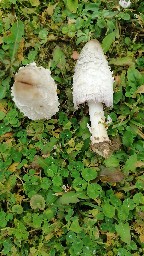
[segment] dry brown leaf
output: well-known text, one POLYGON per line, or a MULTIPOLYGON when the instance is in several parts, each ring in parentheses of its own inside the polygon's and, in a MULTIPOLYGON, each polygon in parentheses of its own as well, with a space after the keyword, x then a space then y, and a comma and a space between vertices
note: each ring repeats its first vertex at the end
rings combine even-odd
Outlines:
POLYGON ((4 105, 1 101, 0 104, 0 111, 5 112, 3 113, 7 113, 6 107, 5 104, 4 105))
POLYGON ((72 56, 71 56, 73 60, 77 60, 79 57, 79 53, 77 51, 73 51, 72 56))
POLYGON ((13 172, 17 171, 17 166, 20 164, 18 163, 14 163, 11 165, 10 166, 8 169, 9 171, 13 172))
POLYGON ((18 60, 21 61, 24 59, 23 53, 24 51, 24 39, 22 39, 19 45, 19 47, 17 55, 18 60))
POLYGON ((144 244, 144 234, 141 234, 139 238, 142 244, 143 242, 144 244))
POLYGON ((114 244, 115 240, 117 236, 115 233, 108 232, 106 233, 107 237, 107 243, 106 241, 107 246, 109 246, 113 244, 114 244))
POLYGON ((99 176, 100 176, 101 181, 106 182, 110 182, 114 183, 117 182, 121 182, 124 178, 124 174, 119 170, 121 169, 119 169, 103 168, 101 171, 99 176))
POLYGON ((12 137, 13 133, 12 132, 8 132, 4 134, 0 137, 4 138, 8 138, 12 137))
POLYGON ((118 192, 115 194, 117 198, 122 199, 124 198, 124 193, 120 192, 118 192))
POLYGON ((117 74, 114 78, 115 81, 119 86, 121 82, 121 77, 118 75, 117 74))
POLYGON ((76 20, 74 19, 68 18, 68 24, 72 24, 76 23, 76 20))
POLYGON ((144 166, 144 162, 140 161, 137 161, 136 163, 136 167, 140 167, 144 166))
POLYGON ((50 239, 54 236, 53 233, 51 233, 45 236, 45 240, 47 241, 52 240, 50 239))
POLYGON ((3 42, 3 37, 0 36, 0 44, 4 43, 3 42))
POLYGON ((137 93, 144 93, 144 85, 141 85, 136 92, 137 93))
POLYGON ((57 3, 54 5, 49 5, 47 9, 46 10, 47 14, 50 16, 52 16, 55 8, 56 8, 57 4, 57 3))

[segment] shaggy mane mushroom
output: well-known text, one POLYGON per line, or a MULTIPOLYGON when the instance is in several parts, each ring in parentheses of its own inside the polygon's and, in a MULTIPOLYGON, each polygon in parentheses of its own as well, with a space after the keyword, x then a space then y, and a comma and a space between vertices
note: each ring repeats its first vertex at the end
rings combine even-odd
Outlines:
POLYGON ((107 107, 111 107, 113 104, 113 84, 114 80, 106 59, 100 44, 97 40, 91 40, 84 46, 80 54, 77 62, 75 68, 75 72, 73 78, 73 100, 76 110, 80 104, 87 102, 89 107, 89 111, 91 126, 89 129, 91 133, 91 147, 93 151, 104 157, 108 157, 110 153, 110 142, 105 125, 105 118, 103 108, 103 102, 107 107))
POLYGON ((59 103, 58 100, 57 91, 57 87, 54 80, 51 76, 51 71, 42 67, 38 67, 37 68, 36 63, 31 63, 24 67, 21 67, 15 75, 15 80, 11 90, 13 99, 16 105, 23 114, 29 118, 33 120, 45 119, 49 119, 58 112, 59 103))

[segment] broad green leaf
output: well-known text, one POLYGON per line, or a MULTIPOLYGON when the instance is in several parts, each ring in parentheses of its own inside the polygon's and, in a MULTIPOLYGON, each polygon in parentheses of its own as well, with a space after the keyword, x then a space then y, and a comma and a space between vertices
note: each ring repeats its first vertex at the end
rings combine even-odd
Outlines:
POLYGON ((133 200, 129 198, 128 198, 123 201, 123 205, 129 209, 129 210, 133 210, 135 208, 135 204, 133 200))
POLYGON ((106 203, 102 206, 104 215, 109 218, 113 218, 115 214, 115 207, 109 204, 110 203, 106 203))
POLYGON ((115 227, 116 231, 121 238, 122 241, 128 244, 130 244, 131 241, 130 228, 128 223, 120 223, 117 225, 116 223, 115 227))
POLYGON ((40 185, 42 189, 43 189, 47 190, 51 185, 51 180, 49 178, 45 177, 44 177, 42 178, 41 179, 41 185, 40 185))
POLYGON ((106 27, 106 23, 105 19, 100 17, 100 19, 99 17, 97 21, 97 25, 99 28, 103 28, 106 27))
POLYGON ((1 211, 0 214, 0 227, 2 228, 6 227, 7 223, 6 217, 6 213, 3 211, 1 211))
POLYGON ((134 87, 135 89, 134 84, 136 87, 140 86, 143 81, 142 75, 141 74, 138 70, 133 67, 129 67, 128 71, 127 72, 127 76, 129 84, 130 87, 134 87))
POLYGON ((71 192, 65 192, 59 199, 59 203, 64 204, 62 205, 66 204, 67 205, 72 203, 76 204, 75 203, 79 202, 79 200, 76 193, 73 191, 69 191, 71 192))
POLYGON ((118 167, 119 165, 119 161, 115 155, 110 156, 108 159, 107 158, 104 162, 104 163, 106 166, 107 167, 118 167))
POLYGON ((60 176, 54 176, 53 179, 53 185, 56 186, 62 186, 62 177, 60 176))
POLYGON ((52 151, 57 142, 57 138, 53 137, 51 137, 49 143, 48 142, 45 146, 44 144, 42 148, 42 153, 45 154, 46 154, 52 151))
POLYGON ((116 32, 112 32, 106 36, 103 40, 102 43, 102 47, 104 51, 105 54, 110 48, 112 44, 115 40, 116 34, 116 32))
POLYGON ((0 111, 0 120, 3 120, 6 114, 2 111, 0 111))
POLYGON ((120 103, 120 101, 123 97, 122 86, 118 88, 120 89, 116 92, 115 91, 114 98, 114 102, 116 105, 119 101, 120 103))
POLYGON ((133 155, 132 155, 128 158, 124 167, 124 171, 129 172, 127 171, 132 171, 132 172, 136 170, 137 155, 135 154, 133 155))
POLYGON ((140 176, 139 176, 137 180, 135 185, 136 187, 136 188, 144 190, 144 175, 140 176))
POLYGON ((78 216, 77 218, 76 215, 73 219, 72 223, 69 229, 74 232, 76 233, 80 233, 82 229, 79 224, 78 216))
POLYGON ((77 12, 78 4, 78 0, 66 0, 66 6, 69 10, 70 11, 73 13, 76 13, 77 12))
POLYGON ((144 204, 144 195, 140 192, 141 193, 137 193, 133 196, 133 200, 136 205, 143 204, 144 204))
POLYGON ((56 47, 53 52, 53 58, 54 64, 60 68, 61 70, 65 69, 66 61, 65 56, 62 50, 59 46, 56 46, 56 47))
POLYGON ((23 210, 22 206, 17 204, 18 205, 14 205, 12 208, 12 212, 19 214, 22 214, 23 210))
POLYGON ((87 188, 87 193, 90 198, 95 199, 102 193, 102 189, 100 185, 95 183, 91 183, 93 184, 89 184, 87 188))
POLYGON ((27 230, 25 225, 20 221, 16 219, 15 222, 15 228, 13 228, 13 232, 15 236, 16 239, 18 239, 18 241, 24 240, 28 240, 29 232, 27 230))
POLYGON ((41 226, 41 224, 43 220, 43 216, 36 213, 35 212, 32 216, 33 222, 33 227, 36 228, 40 228, 41 226))
POLYGON ((125 131, 127 132, 124 132, 122 139, 123 145, 127 147, 131 147, 132 146, 135 135, 130 131, 125 131))
POLYGON ((9 253, 13 251, 12 250, 13 244, 10 239, 6 239, 8 240, 4 240, 3 245, 3 250, 0 252, 4 255, 8 255, 12 253, 9 253))
POLYGON ((32 195, 30 202, 30 204, 32 209, 37 209, 44 210, 45 206, 45 201, 43 197, 43 196, 37 194, 33 196, 32 195))
MULTIPOLYGON (((119 248, 118 251, 118 255, 121 256, 132 256, 132 254, 124 248, 119 248)), ((137 254, 137 256, 138 256, 138 255, 137 254)))
POLYGON ((9 77, 4 80, 2 82, 0 86, 0 99, 6 98, 5 97, 7 92, 10 86, 10 78, 9 77))
POLYGON ((128 219, 129 215, 129 208, 123 205, 122 204, 120 208, 118 208, 118 219, 121 221, 126 221, 128 219))
POLYGON ((82 177, 87 181, 94 180, 97 176, 97 172, 95 168, 86 168, 82 170, 82 177))
POLYGON ((47 39, 48 32, 46 28, 42 29, 41 29, 39 33, 39 38, 45 40, 47 39))
POLYGON ((86 188, 87 184, 87 182, 81 178, 79 177, 75 179, 74 178, 73 184, 73 188, 77 191, 82 191, 86 188))
POLYGON ((30 4, 33 6, 37 6, 36 7, 40 5, 40 1, 38 0, 30 0, 30 4))
POLYGON ((11 34, 8 37, 4 38, 4 42, 5 42, 11 46, 9 46, 10 52, 11 61, 12 63, 14 59, 18 49, 19 45, 24 34, 24 23, 20 20, 16 20, 18 21, 13 24, 11 29, 10 30, 11 34))
POLYGON ((85 6, 85 10, 83 11, 93 11, 93 12, 98 10, 99 6, 101 3, 98 1, 97 1, 94 3, 90 3, 90 1, 87 1, 87 2, 85 6))
POLYGON ((125 12, 122 12, 117 15, 118 17, 118 18, 124 19, 122 20, 130 20, 130 15, 129 14, 125 12))
POLYGON ((120 58, 122 57, 116 58, 112 58, 109 63, 117 66, 129 66, 134 65, 134 61, 132 57, 125 56, 127 57, 124 57, 120 58))
POLYGON ((46 215, 46 219, 50 221, 53 217, 54 219, 54 216, 55 212, 53 208, 48 208, 43 212, 44 218, 46 215))
POLYGON ((10 3, 16 4, 17 0, 9 0, 10 3))

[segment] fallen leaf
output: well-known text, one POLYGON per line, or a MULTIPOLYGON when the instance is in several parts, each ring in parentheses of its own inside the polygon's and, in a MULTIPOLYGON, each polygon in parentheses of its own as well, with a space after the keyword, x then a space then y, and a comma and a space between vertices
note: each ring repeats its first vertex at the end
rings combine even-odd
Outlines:
POLYGON ((114 183, 117 182, 121 182, 124 178, 124 174, 119 170, 121 169, 107 168, 103 167, 101 171, 100 172, 99 177, 101 181, 106 182, 110 182, 114 183))
POLYGON ((22 38, 21 42, 20 42, 17 54, 17 57, 19 61, 22 61, 24 58, 23 54, 24 50, 24 39, 22 38))
POLYGON ((118 192, 115 194, 117 198, 122 199, 124 198, 124 193, 120 192, 118 192))
POLYGON ((1 134, 1 138, 8 138, 12 137, 13 133, 12 132, 8 132, 6 133, 2 135, 1 134))
POLYGON ((47 9, 46 10, 47 14, 50 16, 52 16, 55 8, 57 4, 57 3, 54 5, 49 5, 47 9))
POLYGON ((6 106, 7 105, 2 102, 0 102, 0 111, 5 112, 3 113, 7 113, 6 106))
POLYGON ((30 2, 32 6, 36 6, 36 7, 40 5, 40 1, 38 0, 30 0, 30 2))
POLYGON ((77 51, 73 51, 72 56, 71 55, 72 59, 77 60, 79 57, 79 53, 77 51))
POLYGON ((76 23, 76 20, 74 19, 68 18, 68 24, 72 24, 76 23))
POLYGON ((51 233, 45 236, 45 240, 48 241, 54 236, 53 233, 51 233))
POLYGON ((119 86, 121 83, 121 77, 118 75, 114 76, 115 83, 116 82, 119 86))
POLYGON ((144 85, 141 85, 136 92, 139 93, 144 93, 144 85))
POLYGON ((118 66, 129 66, 133 65, 133 58, 131 57, 125 56, 127 57, 117 58, 112 58, 110 62, 108 63, 118 66))
POLYGON ((12 172, 18 171, 17 170, 17 165, 18 167, 19 163, 13 163, 13 164, 9 166, 8 170, 12 172))
POLYGON ((110 245, 114 244, 114 242, 117 236, 115 233, 107 232, 106 236, 107 234, 107 243, 106 241, 107 246, 112 246, 110 245))
POLYGON ((140 161, 137 161, 136 163, 136 167, 140 167, 144 166, 144 162, 140 161))
POLYGON ((144 244, 144 234, 141 234, 139 238, 142 244, 143 242, 144 244))

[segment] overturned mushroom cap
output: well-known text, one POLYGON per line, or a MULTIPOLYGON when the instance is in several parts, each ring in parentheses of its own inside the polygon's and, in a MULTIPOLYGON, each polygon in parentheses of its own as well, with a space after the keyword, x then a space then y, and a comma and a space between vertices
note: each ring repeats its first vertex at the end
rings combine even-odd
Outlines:
POLYGON ((96 39, 89 41, 83 48, 80 54, 75 68, 75 72, 73 78, 73 99, 75 108, 78 108, 78 105, 91 100, 95 102, 98 102, 105 103, 105 105, 109 107, 113 105, 113 84, 114 80, 106 59, 100 44, 96 39))
POLYGON ((52 77, 51 76, 51 71, 42 67, 38 67, 37 68, 36 63, 31 63, 24 67, 21 67, 16 74, 14 84, 11 89, 12 93, 13 100, 19 109, 24 115, 33 120, 37 120, 47 118, 45 119, 50 119, 58 110, 59 103, 58 100, 57 91, 57 87, 52 77))

